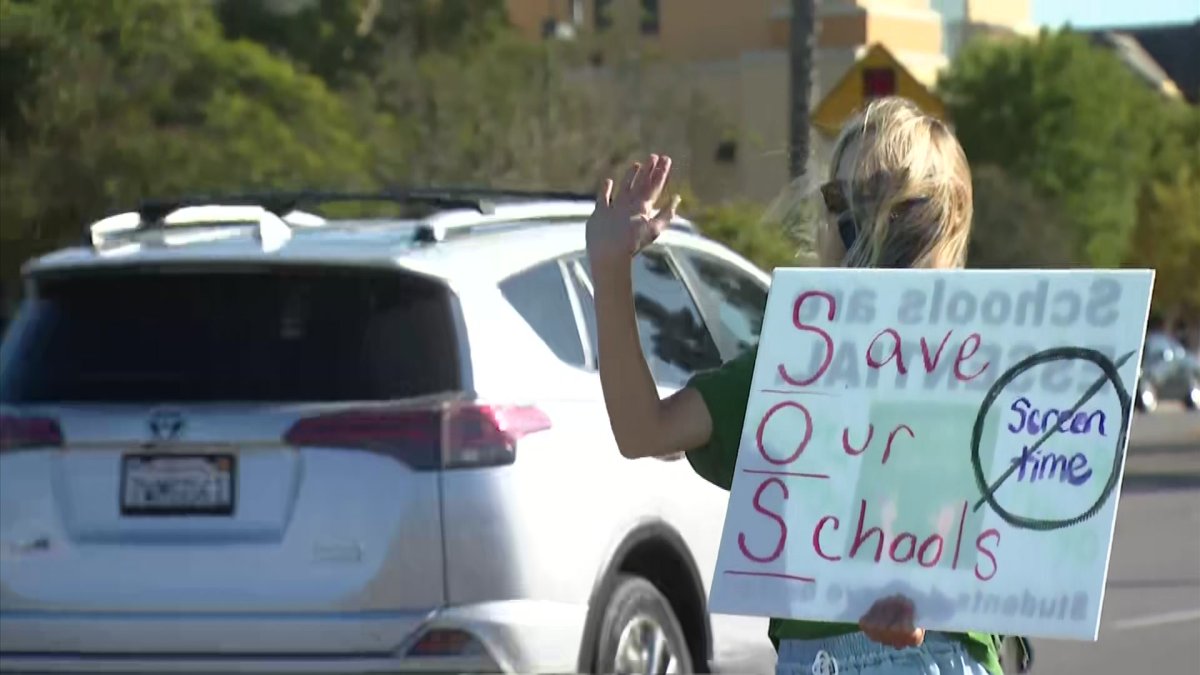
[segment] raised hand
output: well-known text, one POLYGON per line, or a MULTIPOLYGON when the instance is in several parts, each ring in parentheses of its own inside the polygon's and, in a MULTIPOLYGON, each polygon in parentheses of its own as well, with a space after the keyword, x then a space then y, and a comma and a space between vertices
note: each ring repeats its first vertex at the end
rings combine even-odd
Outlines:
POLYGON ((876 642, 898 649, 920 646, 923 642, 925 630, 914 626, 914 607, 912 602, 903 596, 897 595, 877 600, 858 623, 863 633, 876 642))
POLYGON ((672 161, 670 157, 651 154, 646 163, 634 163, 628 170, 614 194, 614 182, 610 179, 605 180, 599 191, 594 212, 587 222, 586 233, 587 250, 593 267, 627 263, 643 248, 655 240, 675 217, 680 198, 675 195, 667 207, 654 209, 669 178, 672 161))

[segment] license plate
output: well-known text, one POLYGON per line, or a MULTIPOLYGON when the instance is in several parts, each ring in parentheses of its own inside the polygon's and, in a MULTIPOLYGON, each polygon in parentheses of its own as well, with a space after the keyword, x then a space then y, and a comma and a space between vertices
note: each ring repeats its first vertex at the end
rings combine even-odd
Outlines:
POLYGON ((121 505, 122 513, 128 515, 228 515, 233 513, 235 494, 235 458, 231 455, 126 455, 122 463, 121 505))

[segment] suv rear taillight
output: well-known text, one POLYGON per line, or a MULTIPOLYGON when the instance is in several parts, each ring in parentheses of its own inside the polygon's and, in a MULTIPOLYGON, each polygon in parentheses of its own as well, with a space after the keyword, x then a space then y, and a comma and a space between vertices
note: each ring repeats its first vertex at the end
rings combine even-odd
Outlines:
POLYGON ((0 415, 0 452, 29 448, 44 447, 58 447, 62 445, 63 441, 61 430, 58 422, 53 419, 40 417, 27 417, 8 415, 0 415))
POLYGON ((376 408, 360 409, 324 414, 299 420, 284 436, 285 443, 299 447, 353 448, 389 455, 418 470, 470 468, 506 465, 514 461, 517 440, 527 435, 550 428, 549 418, 536 407, 453 403, 431 409, 398 409, 376 408))

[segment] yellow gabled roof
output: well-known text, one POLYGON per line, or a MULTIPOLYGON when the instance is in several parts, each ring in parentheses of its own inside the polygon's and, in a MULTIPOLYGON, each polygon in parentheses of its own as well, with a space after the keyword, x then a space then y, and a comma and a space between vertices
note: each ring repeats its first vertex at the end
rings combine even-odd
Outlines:
POLYGON ((851 67, 815 108, 811 116, 812 123, 823 131, 834 133, 857 111, 867 103, 862 81, 862 73, 869 68, 887 68, 894 71, 896 84, 895 94, 910 100, 926 113, 945 120, 945 105, 937 96, 914 77, 883 45, 876 43, 869 48, 866 54, 851 67))

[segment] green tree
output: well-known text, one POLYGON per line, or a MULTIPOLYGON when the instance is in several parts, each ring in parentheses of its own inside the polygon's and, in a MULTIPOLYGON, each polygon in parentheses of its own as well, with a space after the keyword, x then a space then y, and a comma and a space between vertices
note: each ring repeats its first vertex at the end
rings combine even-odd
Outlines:
POLYGON ((1033 40, 998 41, 982 40, 969 44, 959 55, 938 84, 971 163, 995 165, 1056 203, 1070 227, 1073 246, 1084 253, 1084 261, 1098 267, 1114 267, 1123 261, 1134 228, 1139 187, 1146 171, 1150 138, 1153 134, 1159 100, 1114 55, 1090 44, 1085 37, 1067 32, 1044 32, 1033 40))
POLYGON ((377 75, 350 95, 362 102, 351 108, 380 112, 366 122, 371 127, 372 171, 384 183, 492 185, 499 187, 552 188, 593 191, 601 175, 612 174, 641 151, 667 152, 677 159, 675 175, 686 183, 689 160, 687 150, 696 137, 716 137, 723 127, 719 112, 698 93, 681 83, 678 68, 649 54, 612 48, 630 40, 623 22, 617 22, 603 34, 614 56, 597 67, 591 62, 600 37, 587 34, 576 40, 531 42, 509 30, 496 31, 467 49, 428 50, 417 54, 403 40, 389 47, 377 75))
POLYGON ((20 262, 35 252, 81 239, 84 225, 110 209, 130 205, 150 196, 283 186, 350 185, 365 182, 366 146, 354 132, 354 116, 320 79, 300 72, 259 44, 224 38, 210 3, 163 0, 118 0, 102 3, 44 0, 35 3, 0 0, 0 60, 6 72, 21 76, 11 84, 16 96, 5 102, 0 139, 0 274, 10 275, 20 262))
MULTIPOLYGON (((802 243, 788 233, 780 222, 760 205, 742 202, 702 206, 685 214, 694 221, 705 235, 719 241, 768 272, 777 267, 793 267, 804 266, 812 263, 811 256, 807 255, 802 243)), ((685 199, 685 206, 690 202, 685 199)))
POLYGON ((570 77, 551 44, 531 44, 507 32, 481 43, 470 51, 430 52, 422 55, 396 54, 369 84, 355 92, 363 108, 382 112, 371 119, 372 172, 379 182, 409 184, 456 184, 593 190, 599 177, 637 148, 634 136, 622 128, 615 103, 570 77))
POLYGON ((1143 186, 1138 201, 1138 221, 1126 262, 1129 266, 1155 268, 1154 304, 1155 312, 1172 323, 1189 315, 1193 322, 1200 322, 1200 109, 1180 103, 1169 110, 1154 144, 1150 177, 1143 186))
POLYGON ((1140 199, 1140 213, 1136 241, 1128 260, 1130 266, 1155 268, 1154 305, 1158 313, 1173 323, 1186 314, 1196 317, 1200 312, 1200 173, 1193 167, 1181 166, 1175 176, 1167 180, 1156 181, 1147 186, 1140 199))
POLYGON ((413 56, 435 51, 457 51, 488 40, 505 27, 507 19, 503 0, 317 0, 282 2, 275 0, 217 0, 217 14, 227 35, 235 39, 244 38, 260 43, 292 60, 302 68, 320 77, 335 87, 343 87, 361 77, 370 77, 379 70, 390 47, 400 42, 413 56))
POLYGON ((1069 224, 1055 205, 1023 181, 994 166, 983 165, 973 168, 974 219, 968 253, 968 266, 974 268, 1055 268, 1076 266, 1082 262, 1072 239, 1069 224))

